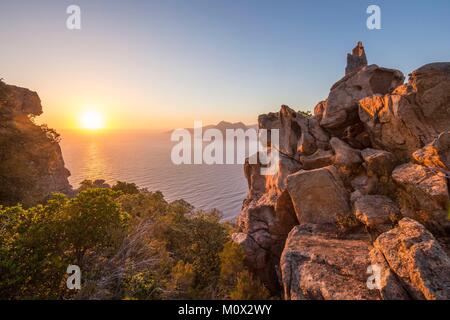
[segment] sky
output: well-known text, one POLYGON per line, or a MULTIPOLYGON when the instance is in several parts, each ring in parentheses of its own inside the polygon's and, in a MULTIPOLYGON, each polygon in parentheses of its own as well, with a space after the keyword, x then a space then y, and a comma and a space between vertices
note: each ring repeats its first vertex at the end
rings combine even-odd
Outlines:
POLYGON ((439 61, 450 61, 450 0, 421 1, 305 0, 148 0, 110 1, 102 0, 0 0, 0 76, 8 83, 28 88, 39 93, 45 111, 38 121, 57 129, 74 129, 79 127, 78 119, 87 109, 102 113, 108 129, 140 129, 161 130, 193 126, 194 120, 201 120, 205 125, 223 120, 256 123, 258 114, 278 111, 282 103, 298 110, 312 110, 317 102, 326 98, 330 87, 344 75, 346 56, 360 39, 364 43, 369 63, 398 69, 407 74, 424 64, 439 61), (382 30, 368 30, 366 8, 373 3, 381 8, 382 30), (66 28, 67 6, 75 4, 81 8, 81 30, 70 30, 66 28))

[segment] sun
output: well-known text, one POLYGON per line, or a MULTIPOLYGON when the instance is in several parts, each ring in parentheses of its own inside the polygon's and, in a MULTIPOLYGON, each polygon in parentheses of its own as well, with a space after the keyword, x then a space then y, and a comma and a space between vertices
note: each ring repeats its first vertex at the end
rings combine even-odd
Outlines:
POLYGON ((87 112, 83 112, 80 116, 80 125, 82 129, 92 130, 96 130, 103 129, 105 125, 104 117, 101 113, 94 111, 85 111, 87 112))

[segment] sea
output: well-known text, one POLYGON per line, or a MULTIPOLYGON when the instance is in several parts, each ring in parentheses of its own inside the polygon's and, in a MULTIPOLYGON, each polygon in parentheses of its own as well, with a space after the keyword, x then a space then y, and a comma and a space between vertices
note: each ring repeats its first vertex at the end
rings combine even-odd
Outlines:
MULTIPOLYGON (((172 148, 179 142, 172 142, 170 133, 165 133, 149 131, 104 131, 92 132, 61 130, 61 147, 66 167, 71 173, 69 180, 73 187, 77 188, 82 180, 89 179, 93 180, 103 179, 110 184, 120 181, 133 182, 141 188, 146 188, 150 191, 161 191, 168 201, 183 199, 199 209, 207 210, 215 208, 221 212, 224 220, 231 220, 236 217, 240 210, 248 189, 242 164, 184 164, 178 165, 174 164, 171 158, 172 148)), ((237 157, 235 163, 242 163, 243 159, 238 162, 237 157)))

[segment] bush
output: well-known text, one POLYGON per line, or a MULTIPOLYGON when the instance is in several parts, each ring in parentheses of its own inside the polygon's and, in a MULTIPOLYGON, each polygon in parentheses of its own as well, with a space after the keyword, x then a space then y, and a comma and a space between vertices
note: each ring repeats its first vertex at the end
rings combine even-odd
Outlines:
POLYGON ((236 286, 232 289, 228 297, 233 300, 266 300, 270 298, 270 295, 268 291, 260 281, 254 278, 254 276, 247 270, 238 273, 236 282, 236 286))
POLYGON ((80 187, 78 188, 78 192, 84 191, 89 189, 104 188, 110 188, 110 185, 105 182, 105 180, 101 179, 94 180, 94 181, 88 179, 84 179, 80 184, 80 187))
POLYGON ((167 203, 161 192, 151 192, 140 190, 133 184, 121 182, 110 188, 104 187, 104 180, 94 181, 85 181, 76 196, 70 199, 61 194, 55 194, 46 204, 27 209, 17 206, 0 209, 0 298, 5 299, 39 298, 44 299, 75 298, 92 299, 264 299, 268 297, 267 291, 245 268, 243 251, 229 239, 229 225, 220 222, 221 218, 219 211, 197 211, 188 203, 182 200, 167 203), (82 290, 78 292, 67 291, 65 281, 68 264, 76 264, 82 269, 82 290), (91 187, 97 185, 103 186, 99 188, 91 187))
POLYGON ((112 190, 121 192, 124 194, 130 194, 130 195, 139 193, 139 190, 135 183, 130 183, 120 181, 116 181, 118 182, 112 187, 112 190))
POLYGON ((74 198, 68 201, 64 211, 65 219, 65 234, 66 240, 69 244, 69 250, 71 250, 76 260, 76 264, 83 268, 85 255, 91 251, 97 251, 117 248, 123 238, 128 218, 128 214, 122 211, 120 205, 114 200, 119 194, 109 189, 101 188, 89 189, 81 192, 74 198))
POLYGON ((0 286, 1 298, 55 298, 59 296, 62 278, 69 261, 64 251, 63 219, 59 211, 66 201, 64 197, 57 196, 45 206, 39 206, 26 210, 19 206, 7 208, 0 210, 0 223, 2 227, 0 237, 0 262, 1 275, 0 286))
POLYGON ((83 269, 86 254, 95 255, 97 250, 104 254, 115 248, 125 227, 126 217, 114 199, 115 194, 112 190, 91 189, 70 200, 62 194, 55 194, 44 206, 40 205, 29 209, 24 209, 20 206, 0 209, 0 259, 1 278, 0 283, 0 298, 43 298, 54 299, 62 296, 66 290, 64 281, 66 269, 69 264, 77 264, 83 269))
MULTIPOLYGON (((44 124, 39 126, 49 140, 55 143, 59 143, 61 140, 60 134, 55 130, 51 128, 49 128, 47 124, 44 124)), ((34 117, 30 117, 30 121, 34 121, 34 117)))
POLYGON ((245 255, 242 248, 241 248, 236 244, 230 241, 226 243, 222 252, 220 253, 221 265, 220 284, 222 288, 222 294, 224 298, 235 300, 262 300, 270 298, 270 295, 268 291, 261 282, 252 275, 246 268, 244 262, 245 255))
POLYGON ((307 110, 308 111, 304 111, 300 110, 299 113, 302 115, 306 117, 311 117, 313 115, 311 111, 307 110))

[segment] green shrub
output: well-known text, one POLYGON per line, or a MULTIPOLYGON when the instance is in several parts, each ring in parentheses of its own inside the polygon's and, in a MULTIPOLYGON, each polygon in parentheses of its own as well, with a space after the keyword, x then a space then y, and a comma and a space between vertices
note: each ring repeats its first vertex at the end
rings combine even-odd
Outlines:
POLYGON ((0 262, 1 275, 0 282, 0 298, 10 298, 14 299, 29 298, 43 298, 54 299, 62 296, 65 291, 65 272, 68 264, 78 264, 83 270, 85 255, 96 256, 98 252, 107 253, 114 249, 120 241, 126 226, 126 214, 120 210, 120 205, 114 201, 115 192, 105 189, 93 189, 80 193, 77 197, 70 199, 61 194, 55 194, 46 204, 26 209, 19 206, 4 208, 0 209, 0 262))
POLYGON ((268 291, 260 281, 254 278, 254 277, 248 270, 244 270, 237 275, 236 285, 231 291, 229 295, 230 299, 235 300, 266 300, 270 298, 270 295, 268 291))
POLYGON ((129 183, 120 181, 116 181, 118 182, 112 187, 112 190, 121 192, 124 194, 138 194, 139 192, 139 190, 135 183, 129 183))
POLYGON ((235 300, 262 300, 269 299, 270 295, 268 291, 261 282, 261 281, 255 278, 247 269, 244 262, 245 255, 242 248, 230 241, 226 243, 222 252, 220 253, 221 265, 220 283, 222 290, 222 294, 224 298, 235 300))
POLYGON ((308 111, 304 111, 300 110, 299 113, 302 115, 306 117, 311 117, 313 115, 311 111, 307 110, 308 111))
POLYGON ((66 240, 69 244, 69 248, 75 257, 77 266, 83 267, 85 255, 91 251, 98 251, 110 248, 115 249, 123 238, 128 218, 128 214, 122 211, 120 206, 115 199, 118 195, 118 193, 109 189, 103 188, 97 188, 95 189, 89 189, 81 192, 74 198, 68 201, 64 211, 65 227, 65 234, 66 240))
POLYGON ((78 191, 79 192, 90 189, 103 188, 110 188, 110 185, 105 182, 105 180, 101 179, 94 180, 94 181, 88 179, 84 179, 80 184, 80 188, 79 186, 78 191))
POLYGON ((30 298, 53 299, 67 298, 118 299, 263 299, 269 297, 263 285, 248 272, 244 263, 244 252, 230 240, 230 225, 221 222, 221 214, 217 211, 196 211, 188 202, 181 200, 168 203, 161 192, 138 191, 135 185, 122 182, 111 188, 104 187, 104 181, 85 181, 76 196, 72 198, 56 193, 46 204, 26 209, 20 206, 0 208, 0 299, 23 299, 30 298), (66 269, 69 264, 76 264, 82 269, 82 290, 77 292, 66 290, 66 269))
MULTIPOLYGON (((49 128, 47 124, 44 124, 39 126, 49 140, 55 143, 60 143, 61 139, 60 134, 55 130, 51 128, 49 128)), ((30 117, 30 120, 34 121, 34 117, 30 117)))

